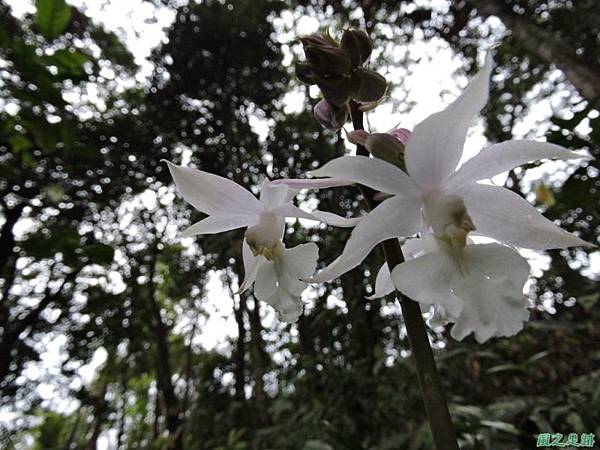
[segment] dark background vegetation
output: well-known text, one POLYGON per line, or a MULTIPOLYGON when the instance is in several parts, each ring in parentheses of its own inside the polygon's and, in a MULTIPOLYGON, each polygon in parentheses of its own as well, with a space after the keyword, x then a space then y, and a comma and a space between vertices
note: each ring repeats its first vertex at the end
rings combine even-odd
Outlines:
MULTIPOLYGON (((596 1, 475 0, 448 2, 444 14, 422 2, 396 1, 279 1, 257 0, 187 2, 148 0, 177 11, 164 43, 153 51, 154 72, 148 81, 124 84, 118 80, 132 79, 138 68, 123 41, 89 17, 58 0, 40 0, 36 15, 14 18, 8 5, 0 0, 0 405, 7 418, 0 433, 0 448, 95 449, 103 437, 111 449, 288 449, 292 450, 431 449, 432 445, 402 322, 392 297, 369 302, 363 297, 383 256, 377 251, 361 266, 315 293, 314 305, 294 326, 266 320, 267 305, 255 303, 251 293, 235 297, 234 312, 237 334, 222 351, 204 349, 197 340, 207 313, 207 282, 216 272, 231 290, 240 274, 241 232, 230 232, 183 245, 173 231, 200 217, 180 200, 160 202, 173 191, 161 157, 180 162, 183 154, 191 155, 191 164, 252 187, 267 173, 274 177, 296 177, 345 150, 336 136, 319 128, 310 115, 311 98, 306 99, 305 113, 285 114, 282 96, 291 89, 300 89, 289 66, 282 65, 282 53, 272 22, 284 10, 320 18, 324 26, 367 28, 378 47, 435 39, 448 44, 462 59, 465 73, 473 73, 482 44, 499 39, 491 101, 484 113, 486 139, 493 142, 512 138, 515 123, 534 105, 561 89, 566 92, 546 136, 549 141, 600 156, 600 7, 596 1), (24 376, 27 368, 42 358, 49 337, 64 336, 60 369, 34 381, 24 376), (57 409, 39 397, 41 382, 53 384, 65 399, 76 399, 78 408, 57 409), (107 358, 90 384, 71 382, 100 347, 107 358), (106 107, 87 100, 65 101, 65 92, 80 92, 93 83, 106 107), (248 122, 253 115, 271 120, 267 140, 261 143, 248 122), (137 196, 148 189, 157 193, 158 207, 147 207, 137 196), (497 17, 509 31, 498 38, 487 24, 490 17, 497 17), (564 74, 557 83, 548 80, 557 68, 564 74), (338 297, 337 306, 326 306, 329 294, 338 297), (114 78, 100 75, 105 67, 117 74, 114 78), (118 290, 111 281, 115 276, 123 280, 118 290)), ((432 330, 437 356, 463 449, 531 449, 539 432, 600 433, 600 351, 598 269, 590 270, 590 256, 580 249, 550 252, 551 265, 532 285, 532 319, 518 336, 478 345, 471 337, 459 344, 432 330)), ((598 242, 600 190, 598 159, 565 172, 564 182, 549 185, 557 203, 539 204, 549 217, 591 242, 598 242)), ((290 225, 290 244, 317 238, 322 260, 330 261, 342 248, 347 231, 319 229, 309 231, 290 225)), ((344 214, 361 213, 361 197, 356 189, 317 192, 321 208, 344 214)), ((511 172, 506 185, 531 199, 532 186, 521 181, 531 166, 511 172)))

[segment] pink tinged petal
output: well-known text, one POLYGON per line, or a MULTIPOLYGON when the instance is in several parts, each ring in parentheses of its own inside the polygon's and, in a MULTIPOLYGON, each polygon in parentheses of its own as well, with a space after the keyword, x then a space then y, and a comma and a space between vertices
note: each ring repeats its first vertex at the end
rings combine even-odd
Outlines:
POLYGON ((256 215, 262 211, 262 207, 258 199, 243 187, 232 181, 222 177, 206 172, 186 167, 176 165, 170 162, 166 161, 179 192, 184 199, 198 210, 210 215, 229 214, 229 215, 242 214, 256 215))
POLYGON ((381 191, 405 197, 416 197, 418 194, 417 188, 411 179, 399 168, 380 159, 366 157, 364 156, 344 156, 333 160, 316 170, 311 172, 312 176, 323 177, 331 177, 341 179, 348 179, 372 188, 378 191, 381 191))
POLYGON ((456 188, 464 184, 490 178, 503 172, 510 170, 523 164, 543 159, 559 159, 563 160, 574 159, 590 160, 590 156, 573 152, 554 144, 525 140, 510 140, 502 143, 492 145, 485 149, 462 165, 457 172, 452 175, 447 184, 448 189, 456 188))
POLYGON ((371 134, 364 130, 352 130, 354 131, 347 132, 346 135, 349 141, 354 144, 356 145, 360 145, 364 146, 366 142, 366 140, 369 136, 371 134))
POLYGON ((413 198, 392 197, 386 200, 364 217, 354 229, 344 248, 342 255, 312 278, 311 282, 319 283, 331 280, 352 269, 360 264, 377 244, 388 239, 409 236, 416 233, 420 219, 420 204, 418 200, 413 198))
POLYGON ((537 209, 515 193, 505 188, 496 186, 479 184, 471 184, 460 187, 455 192, 463 198, 467 210, 476 228, 476 233, 485 236, 492 238, 506 244, 530 249, 539 250, 562 248, 577 246, 592 246, 574 235, 565 231, 543 216, 537 209))
POLYGON ((396 288, 411 299, 425 305, 433 304, 443 307, 450 315, 457 316, 463 308, 463 303, 452 291, 452 280, 460 274, 458 267, 451 258, 440 252, 433 252, 398 265, 393 269, 391 277, 396 288))
POLYGON ((394 128, 386 133, 391 135, 397 139, 404 145, 407 143, 411 134, 411 131, 407 129, 403 128, 394 128))
POLYGON ((283 184, 275 184, 266 180, 264 181, 261 187, 260 196, 260 201, 263 205, 266 210, 270 211, 279 206, 288 202, 289 190, 288 186, 283 184))
POLYGON ((529 275, 529 264, 519 253, 507 247, 496 244, 466 246, 463 254, 468 273, 453 280, 454 293, 464 302, 464 307, 458 316, 452 319, 455 323, 451 332, 453 338, 461 340, 470 333, 474 333, 478 342, 482 343, 493 337, 504 337, 516 335, 523 327, 523 323, 529 319, 528 303, 523 293, 523 287, 529 275))
POLYGON ((208 234, 214 234, 254 225, 258 222, 258 216, 244 215, 213 215, 215 216, 210 216, 192 225, 182 232, 182 237, 190 237, 195 235, 208 234))
POLYGON ((370 296, 366 297, 369 301, 370 300, 383 297, 390 294, 395 291, 395 287, 392 281, 388 265, 384 263, 379 270, 376 277, 374 293, 370 296))
POLYGON ((288 192, 287 201, 292 201, 295 196, 302 190, 307 189, 321 189, 351 185, 355 183, 350 180, 346 180, 330 178, 325 179, 280 179, 271 181, 271 184, 276 185, 283 184, 287 185, 289 189, 288 192))
POLYGON ((322 222, 332 226, 341 227, 353 227, 357 225, 364 217, 346 218, 335 214, 330 212, 315 210, 311 212, 311 216, 312 215, 322 222))
POLYGON ((442 186, 447 178, 453 172, 462 156, 464 143, 467 133, 472 121, 486 103, 489 95, 489 79, 492 68, 492 58, 488 52, 484 66, 480 71, 471 81, 461 95, 443 111, 433 114, 416 126, 407 142, 405 150, 405 162, 407 170, 413 180, 423 188, 428 189, 442 186))
POLYGON ((300 218, 318 221, 331 225, 339 227, 352 227, 359 223, 362 218, 345 218, 329 212, 318 211, 318 210, 310 212, 305 211, 290 203, 288 203, 273 210, 273 213, 279 217, 300 218))
POLYGON ((296 206, 291 203, 287 203, 276 208, 272 211, 277 217, 286 218, 301 218, 311 220, 318 220, 316 217, 296 206))
POLYGON ((271 184, 284 184, 293 189, 299 191, 303 189, 320 189, 344 186, 354 184, 354 181, 348 180, 331 178, 323 179, 318 179, 313 178, 309 179, 279 179, 271 181, 271 184))
POLYGON ((237 294, 240 294, 248 289, 254 282, 257 276, 258 270, 261 264, 262 263, 267 262, 265 258, 260 256, 256 257, 253 253, 245 239, 244 240, 242 246, 242 256, 244 268, 244 279, 239 288, 237 294))

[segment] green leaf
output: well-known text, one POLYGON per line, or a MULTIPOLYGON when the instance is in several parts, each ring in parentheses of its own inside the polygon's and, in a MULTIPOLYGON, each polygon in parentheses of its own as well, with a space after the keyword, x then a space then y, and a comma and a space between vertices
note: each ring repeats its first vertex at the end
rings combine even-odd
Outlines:
POLYGON ((12 148, 13 153, 17 154, 23 150, 27 150, 27 149, 31 148, 32 144, 28 138, 23 135, 19 134, 15 134, 7 138, 12 148))
POLYGON ((71 16, 71 9, 64 0, 37 0, 36 5, 37 8, 36 21, 39 28, 44 37, 48 40, 52 40, 61 35, 68 24, 71 16))
POLYGON ((600 293, 591 293, 593 294, 584 295, 578 298, 578 302, 585 310, 589 312, 598 302, 600 299, 600 293))
POLYGON ((519 433, 518 429, 512 424, 500 421, 482 420, 481 425, 512 434, 518 435, 519 433))
POLYGON ((58 140, 59 139, 57 131, 58 131, 56 124, 51 124, 40 118, 35 118, 26 122, 26 126, 33 136, 36 143, 40 148, 46 151, 51 152, 55 151, 58 140))
POLYGON ((82 77, 86 75, 84 64, 94 59, 92 57, 80 51, 74 50, 60 49, 53 54, 44 56, 43 60, 48 65, 56 66, 58 70, 58 74, 61 78, 68 77, 82 77))

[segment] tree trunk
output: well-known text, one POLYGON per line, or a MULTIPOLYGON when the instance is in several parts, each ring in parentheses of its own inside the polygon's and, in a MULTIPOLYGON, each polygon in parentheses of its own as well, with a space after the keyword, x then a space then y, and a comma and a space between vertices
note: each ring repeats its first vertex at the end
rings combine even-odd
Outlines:
POLYGON ((268 399, 265 390, 264 378, 267 368, 267 363, 268 357, 264 349, 262 334, 263 329, 260 318, 260 302, 254 298, 254 308, 249 313, 251 337, 252 372, 254 384, 254 399, 258 424, 262 426, 267 425, 270 421, 268 409, 268 399))
POLYGON ((542 28, 525 16, 517 14, 507 9, 505 2, 500 0, 470 0, 470 4, 477 9, 482 16, 497 16, 511 32, 513 37, 525 48, 534 55, 548 64, 553 64, 560 69, 571 83, 579 92, 581 96, 587 99, 594 108, 600 108, 600 68, 596 66, 592 67, 589 62, 576 55, 575 50, 567 44, 557 35, 542 28))
POLYGON ((72 427, 70 432, 66 443, 65 444, 65 450, 71 450, 76 437, 79 426, 79 425, 81 418, 81 409, 77 414, 76 419, 72 427))
POLYGON ((160 306, 156 297, 156 287, 154 281, 158 252, 157 243, 155 243, 151 256, 148 287, 151 312, 153 319, 153 330, 156 347, 156 363, 158 388, 165 406, 165 420, 170 440, 168 450, 183 450, 182 432, 181 428, 182 424, 179 401, 176 395, 172 381, 172 371, 170 359, 170 349, 168 341, 168 329, 162 318, 160 306))
POLYGON ((20 204, 11 209, 4 208, 4 213, 5 221, 0 231, 0 275, 3 273, 8 261, 13 254, 15 239, 13 231, 13 227, 20 218, 23 209, 25 205, 24 204, 20 204))
POLYGON ((107 390, 107 384, 105 383, 102 387, 101 392, 95 400, 93 405, 94 415, 94 419, 91 428, 91 435, 88 439, 85 446, 85 450, 97 450, 97 442, 102 430, 102 427, 108 413, 108 404, 105 398, 107 390))
POLYGON ((362 273, 358 268, 340 276, 340 279, 342 284, 343 296, 348 308, 348 317, 352 326, 351 335, 351 340, 352 346, 358 357, 358 361, 369 373, 375 362, 375 356, 374 351, 377 340, 377 334, 374 328, 374 315, 376 311, 377 301, 367 304, 369 301, 364 298, 364 286, 362 282, 362 273))
POLYGON ((185 415, 188 409, 191 394, 192 382, 193 360, 193 341, 196 334, 198 317, 196 317, 195 321, 192 326, 190 334, 189 341, 186 351, 185 381, 185 392, 182 404, 182 414, 185 415))
MULTIPOLYGON (((240 402, 245 402, 245 380, 246 368, 245 351, 246 329, 244 321, 244 314, 246 310, 246 295, 239 294, 237 307, 234 306, 234 314, 237 325, 238 336, 234 351, 232 355, 234 369, 235 385, 235 399, 240 402)), ((236 259, 236 269, 238 277, 242 275, 241 254, 236 259)))

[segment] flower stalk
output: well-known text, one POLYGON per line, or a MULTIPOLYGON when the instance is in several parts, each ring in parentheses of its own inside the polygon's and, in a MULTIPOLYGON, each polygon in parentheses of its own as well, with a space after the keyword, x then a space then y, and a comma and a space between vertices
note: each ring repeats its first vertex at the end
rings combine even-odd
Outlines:
MULTIPOLYGON (((441 450, 459 450, 454 429, 441 382, 423 319, 420 305, 397 291, 396 295, 399 300, 410 344, 412 354, 415 364, 421 392, 436 449, 441 450)), ((387 264, 391 269, 404 262, 404 258, 397 238, 381 242, 387 264)), ((352 124, 355 130, 364 130, 363 114, 355 102, 351 102, 350 108, 352 124)), ((371 193, 363 191, 368 208, 373 209, 376 205, 371 193)), ((357 155, 369 156, 369 151, 363 146, 357 143, 357 155)))

